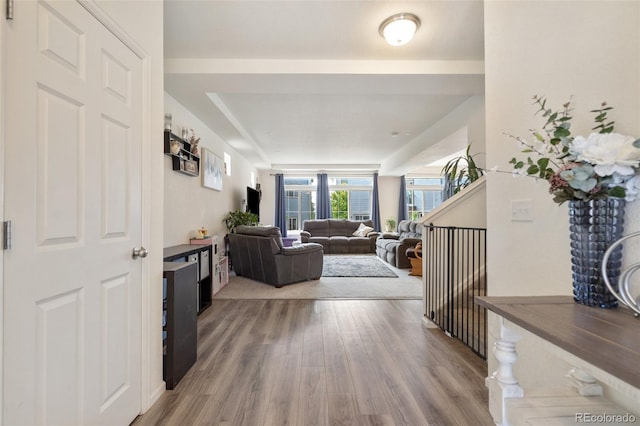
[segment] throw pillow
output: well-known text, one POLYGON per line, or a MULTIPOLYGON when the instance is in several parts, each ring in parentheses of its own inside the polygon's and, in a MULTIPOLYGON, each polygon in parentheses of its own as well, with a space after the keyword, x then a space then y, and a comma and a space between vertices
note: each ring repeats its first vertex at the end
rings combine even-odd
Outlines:
POLYGON ((354 236, 361 237, 365 237, 371 232, 374 230, 372 227, 367 226, 362 223, 361 223, 357 229, 352 235, 354 236))

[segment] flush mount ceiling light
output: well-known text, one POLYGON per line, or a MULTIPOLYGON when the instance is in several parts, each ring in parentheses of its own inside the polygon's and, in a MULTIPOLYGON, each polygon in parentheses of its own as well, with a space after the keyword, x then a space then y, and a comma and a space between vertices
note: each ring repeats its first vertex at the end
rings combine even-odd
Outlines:
POLYGON ((393 15, 383 21, 379 28, 380 35, 392 46, 402 46, 410 41, 420 26, 420 20, 416 15, 409 13, 400 13, 393 15))

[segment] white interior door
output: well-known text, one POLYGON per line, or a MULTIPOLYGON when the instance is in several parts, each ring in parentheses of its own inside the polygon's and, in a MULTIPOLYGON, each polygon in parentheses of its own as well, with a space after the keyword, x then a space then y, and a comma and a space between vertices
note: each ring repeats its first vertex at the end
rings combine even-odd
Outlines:
POLYGON ((141 263, 144 259, 132 259, 132 248, 141 243, 141 60, 76 1, 29 1, 15 1, 15 20, 6 23, 5 126, 5 219, 13 222, 13 247, 4 253, 4 424, 129 424, 140 410, 141 315, 141 263))

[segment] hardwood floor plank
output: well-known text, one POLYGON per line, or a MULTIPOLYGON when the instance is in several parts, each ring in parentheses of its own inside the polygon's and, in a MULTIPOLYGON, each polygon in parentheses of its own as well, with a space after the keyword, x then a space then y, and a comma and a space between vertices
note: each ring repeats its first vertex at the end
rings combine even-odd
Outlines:
POLYGON ((388 402, 389 409, 395 423, 401 425, 426 425, 430 423, 425 417, 421 408, 406 381, 406 376, 402 374, 406 369, 408 373, 415 377, 415 372, 398 360, 395 354, 390 353, 386 345, 379 343, 367 349, 370 353, 374 370, 379 372, 380 387, 384 397, 388 402))
POLYGON ((275 377, 270 378, 272 385, 270 392, 270 398, 265 417, 265 425, 297 425, 297 416, 298 412, 297 407, 299 394, 301 373, 301 356, 298 354, 284 354, 277 359, 278 366, 275 377))
POLYGON ((357 419, 358 420, 357 424, 360 426, 394 426, 396 425, 391 415, 370 415, 364 414, 366 415, 359 415, 357 419))
MULTIPOLYGON (((346 394, 352 392, 351 378, 349 372, 346 355, 338 321, 335 310, 328 310, 322 314, 322 324, 324 347, 324 361, 327 378, 327 392, 331 394, 346 394)), ((342 306, 342 300, 333 306, 337 308, 342 306)))
POLYGON ((299 426, 368 425, 401 426, 493 424, 488 412, 487 393, 484 383, 486 363, 458 341, 445 336, 441 330, 425 327, 422 321, 422 303, 414 300, 213 300, 213 306, 198 319, 198 361, 174 389, 166 392, 148 412, 135 420, 134 425, 299 426))
POLYGON ((380 377, 361 341, 357 331, 343 333, 343 337, 349 368, 352 385, 359 414, 374 415, 384 415, 390 412, 388 407, 387 400, 379 386, 380 377))
POLYGON ((327 390, 326 379, 324 368, 314 367, 303 367, 301 381, 299 396, 300 403, 299 403, 297 416, 300 425, 309 426, 329 426, 327 390))
POLYGON ((319 314, 314 312, 314 307, 309 305, 310 311, 309 315, 305 317, 305 325, 303 335, 302 343, 303 367, 324 367, 324 344, 322 324, 322 320, 319 314))
POLYGON ((332 393, 328 395, 329 419, 329 423, 331 426, 354 425, 358 424, 355 403, 352 394, 340 394, 332 393))

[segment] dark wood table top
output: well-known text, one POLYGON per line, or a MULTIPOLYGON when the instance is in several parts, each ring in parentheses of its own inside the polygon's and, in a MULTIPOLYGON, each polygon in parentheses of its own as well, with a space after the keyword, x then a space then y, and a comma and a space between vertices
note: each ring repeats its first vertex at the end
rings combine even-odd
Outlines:
POLYGON ((508 320, 633 386, 640 389, 640 320, 632 315, 632 311, 622 306, 615 309, 605 309, 576 304, 570 296, 495 297, 484 296, 476 298, 476 304, 483 306, 508 320))
POLYGON ((182 244, 180 245, 165 247, 163 250, 163 257, 165 261, 170 261, 177 258, 181 257, 185 257, 191 254, 196 253, 203 250, 211 249, 212 245, 186 244, 182 244))

